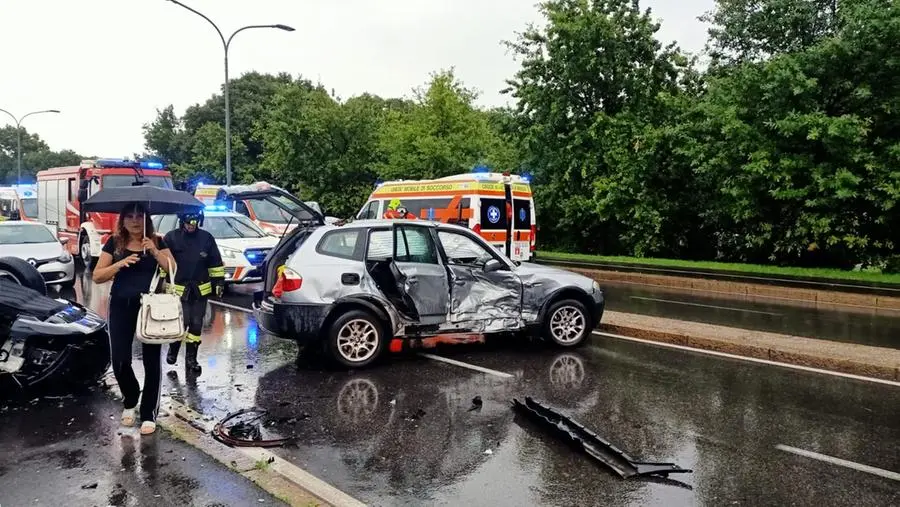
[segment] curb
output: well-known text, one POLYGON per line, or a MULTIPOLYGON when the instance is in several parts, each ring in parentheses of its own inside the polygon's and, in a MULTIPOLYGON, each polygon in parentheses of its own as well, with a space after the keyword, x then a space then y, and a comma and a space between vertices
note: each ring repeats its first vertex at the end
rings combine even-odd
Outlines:
POLYGON ((365 507, 364 503, 356 499, 279 457, 267 449, 247 447, 229 447, 215 440, 211 435, 213 423, 204 421, 199 413, 184 405, 170 399, 166 406, 167 416, 159 417, 157 423, 163 428, 256 484, 274 496, 293 506, 302 506, 365 507))
POLYGON ((826 291, 900 297, 900 284, 888 282, 873 282, 849 279, 802 277, 795 275, 767 275, 760 273, 699 268, 658 266, 651 264, 577 260, 549 257, 536 259, 535 263, 591 269, 651 274, 662 276, 680 276, 712 280, 755 283, 761 285, 778 286, 826 291))
POLYGON ((678 290, 691 290, 722 295, 763 298, 796 303, 838 306, 853 308, 900 311, 900 297, 820 290, 708 279, 608 270, 600 268, 588 268, 569 265, 557 264, 555 266, 590 277, 600 283, 609 282, 629 283, 678 290))
MULTIPOLYGON (((842 358, 809 352, 800 352, 779 347, 742 343, 713 337, 666 331, 645 327, 602 323, 596 331, 604 334, 600 336, 619 335, 624 337, 664 344, 669 344, 701 351, 709 351, 747 358, 768 361, 805 368, 815 369, 892 382, 900 382, 900 366, 893 366, 847 358, 842 358)), ((787 343, 798 338, 768 333, 768 336, 782 336, 787 343)), ((816 342, 822 342, 823 347, 835 343, 807 338, 816 342)))
MULTIPOLYGON (((365 507, 367 505, 263 448, 246 448, 230 447, 219 442, 211 436, 213 424, 203 420, 199 413, 180 403, 170 399, 163 406, 156 422, 158 427, 167 431, 174 437, 201 451, 258 486, 265 491, 289 505, 300 507, 365 507)), ((108 391, 121 401, 122 395, 118 385, 113 383, 108 391)), ((108 383, 112 376, 111 371, 106 378, 108 383)))

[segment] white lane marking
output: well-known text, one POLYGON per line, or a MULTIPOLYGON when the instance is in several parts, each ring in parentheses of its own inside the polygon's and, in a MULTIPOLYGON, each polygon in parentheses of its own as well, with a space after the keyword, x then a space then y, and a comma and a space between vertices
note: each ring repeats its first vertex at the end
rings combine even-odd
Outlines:
POLYGON ((659 302, 692 306, 714 309, 726 310, 775 316, 781 316, 781 313, 768 312, 731 307, 727 307, 680 301, 636 296, 629 296, 633 299, 659 302))
POLYGON ((642 339, 609 333, 594 331, 593 335, 608 337, 657 346, 733 359, 767 365, 776 366, 798 370, 833 376, 893 386, 900 387, 900 382, 877 378, 863 376, 840 372, 792 364, 757 358, 743 356, 668 343, 642 339))
POLYGON ((212 305, 215 305, 229 309, 251 314, 253 313, 253 310, 248 308, 230 304, 219 301, 209 300, 208 303, 212 305))
POLYGON ((513 378, 514 375, 482 367, 432 354, 426 353, 419 353, 420 356, 430 359, 461 367, 504 378, 513 378))
POLYGON ((900 481, 900 473, 890 471, 858 463, 802 449, 782 444, 777 444, 774 448, 790 453, 832 464, 871 474, 896 481, 900 481))

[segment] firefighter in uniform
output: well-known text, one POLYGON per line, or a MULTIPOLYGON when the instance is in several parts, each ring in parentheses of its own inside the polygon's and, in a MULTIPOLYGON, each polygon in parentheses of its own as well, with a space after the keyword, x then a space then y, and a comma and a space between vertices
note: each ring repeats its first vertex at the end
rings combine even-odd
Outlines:
MULTIPOLYGON (((185 365, 187 371, 198 374, 203 370, 197 360, 197 355, 200 344, 203 321, 206 311, 208 298, 213 294, 220 298, 223 294, 225 272, 219 249, 213 236, 201 228, 203 217, 201 213, 179 214, 179 228, 168 232, 164 239, 175 259, 177 269, 174 282, 176 294, 181 297, 185 322, 188 333, 186 338, 185 365)), ((167 356, 167 364, 175 365, 182 342, 176 342, 169 345, 167 356)))

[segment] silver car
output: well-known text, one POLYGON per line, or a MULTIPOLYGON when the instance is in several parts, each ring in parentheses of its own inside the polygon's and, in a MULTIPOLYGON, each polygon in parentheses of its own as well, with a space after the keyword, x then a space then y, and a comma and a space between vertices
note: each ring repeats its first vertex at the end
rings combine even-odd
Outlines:
POLYGON ((362 220, 341 226, 321 225, 321 218, 289 233, 270 253, 264 265, 265 289, 255 294, 254 311, 259 326, 269 334, 298 341, 301 345, 320 344, 331 358, 345 367, 361 367, 374 361, 387 346, 394 352, 432 342, 470 341, 490 334, 532 332, 561 347, 579 346, 599 323, 604 309, 604 294, 595 280, 575 273, 528 263, 514 263, 469 229, 453 225, 423 221, 362 220))
POLYGON ((0 225, 0 257, 13 257, 21 259, 27 262, 38 270, 48 285, 57 285, 70 288, 75 284, 75 264, 72 257, 50 227, 41 223, 25 221, 2 221, 0 225))

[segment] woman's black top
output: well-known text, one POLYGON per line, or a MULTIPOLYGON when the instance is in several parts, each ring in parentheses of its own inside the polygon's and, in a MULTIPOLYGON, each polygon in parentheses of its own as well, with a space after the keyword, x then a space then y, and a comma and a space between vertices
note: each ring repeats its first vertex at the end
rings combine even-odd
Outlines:
MULTIPOLYGON (((158 264, 155 258, 148 252, 126 250, 120 254, 115 253, 115 240, 111 236, 104 246, 102 251, 108 253, 112 256, 112 262, 115 263, 133 254, 140 256, 140 260, 129 267, 124 267, 115 275, 110 293, 110 298, 139 298, 141 294, 147 293, 154 274, 158 268, 158 264)), ((158 249, 163 250, 167 248, 164 240, 160 238, 157 242, 158 249)))

